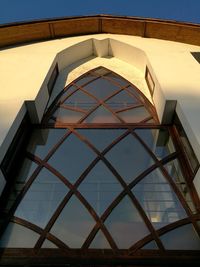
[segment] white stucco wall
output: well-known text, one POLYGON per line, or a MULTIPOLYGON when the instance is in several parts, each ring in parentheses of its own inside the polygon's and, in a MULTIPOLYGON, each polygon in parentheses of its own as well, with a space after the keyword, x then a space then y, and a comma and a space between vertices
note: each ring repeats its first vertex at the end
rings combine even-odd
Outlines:
POLYGON ((57 81, 53 95, 77 77, 92 68, 102 65, 118 73, 126 78, 140 88, 147 97, 152 101, 144 78, 145 74, 145 66, 148 65, 156 85, 153 101, 156 107, 161 121, 165 100, 169 99, 178 101, 177 111, 183 122, 187 134, 199 159, 200 159, 200 81, 199 77, 200 71, 200 66, 189 52, 200 52, 200 47, 196 46, 173 42, 133 36, 129 36, 106 34, 100 34, 98 35, 92 35, 66 38, 21 46, 1 50, 0 56, 0 161, 1 161, 20 121, 27 107, 31 110, 31 104, 35 105, 37 116, 33 116, 33 120, 38 121, 41 119, 44 109, 48 100, 47 83, 52 70, 57 61, 58 63, 60 75, 57 81), (25 100, 29 101, 26 105, 22 106, 25 100), (21 114, 18 113, 21 108, 21 114))

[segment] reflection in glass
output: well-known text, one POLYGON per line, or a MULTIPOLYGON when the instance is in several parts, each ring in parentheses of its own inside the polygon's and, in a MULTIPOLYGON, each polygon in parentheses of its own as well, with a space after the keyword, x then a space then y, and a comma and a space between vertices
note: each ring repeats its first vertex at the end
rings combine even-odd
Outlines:
POLYGON ((86 199, 99 215, 101 215, 106 209, 114 199, 122 190, 122 188, 116 178, 102 161, 99 161, 96 165, 89 173, 79 187, 80 192, 86 199))
POLYGON ((12 223, 9 223, 3 235, 0 240, 0 247, 15 248, 33 248, 35 244, 39 237, 39 234, 23 226, 10 222, 12 223))
POLYGON ((93 74, 92 76, 92 73, 89 73, 85 75, 81 78, 75 82, 77 84, 75 85, 82 86, 87 83, 92 81, 92 80, 96 78, 93 74))
POLYGON ((96 155, 95 154, 88 146, 78 139, 75 135, 71 134, 62 144, 55 152, 48 162, 51 165, 58 171, 67 178, 70 182, 74 183, 79 177, 82 173, 94 159, 96 155))
POLYGON ((15 213, 15 216, 19 217, 28 221, 41 227, 45 227, 51 217, 62 200, 68 191, 68 189, 57 177, 47 170, 48 169, 43 168, 42 170, 34 181, 24 197, 20 203, 15 213))
POLYGON ((179 162, 178 161, 176 158, 175 160, 168 162, 170 163, 165 164, 165 168, 166 168, 169 174, 173 179, 179 189, 179 190, 186 201, 190 208, 193 213, 196 213, 196 209, 191 198, 190 191, 190 190, 186 182, 184 177, 183 177, 179 162))
POLYGON ((130 134, 127 136, 116 145, 105 155, 106 157, 117 171, 123 178, 127 183, 129 183, 133 180, 140 174, 154 163, 153 160, 141 144, 135 137, 130 134))
POLYGON ((87 210, 75 196, 73 196, 69 201, 61 213, 51 230, 52 235, 53 234, 61 240, 67 245, 72 248, 80 248, 92 229, 95 223, 93 219, 87 210))
POLYGON ((143 208, 146 214, 156 229, 160 228, 166 225, 184 218, 187 216, 181 204, 165 178, 159 169, 156 169, 140 181, 132 190, 132 191, 137 198, 140 204, 143 208))
POLYGON ((140 93, 142 92, 138 92, 138 91, 134 86, 130 86, 125 89, 130 95, 135 97, 142 103, 144 103, 144 96, 140 93))
POLYGON ((111 79, 116 83, 123 87, 128 85, 129 84, 128 81, 117 75, 113 73, 110 73, 104 76, 107 77, 110 79, 111 79))
POLYGON ((45 158, 50 150, 54 147, 67 132, 67 130, 65 129, 35 129, 33 133, 27 149, 30 153, 37 155, 38 157, 42 159, 45 158))
POLYGON ((93 107, 97 105, 97 101, 93 98, 83 92, 79 90, 66 100, 65 100, 64 104, 70 107, 83 109, 84 110, 89 110, 93 108, 93 107))
POLYGON ((136 98, 132 97, 124 90, 123 90, 105 102, 107 103, 112 110, 118 110, 126 108, 131 107, 136 104, 139 104, 139 102, 136 98))
POLYGON ((54 114, 53 115, 54 118, 61 123, 77 123, 84 115, 84 113, 76 111, 69 110, 64 108, 58 108, 54 114))
POLYGON ((91 83, 90 83, 83 88, 83 89, 88 91, 91 94, 97 98, 102 100, 106 98, 110 95, 114 93, 116 91, 120 89, 119 87, 115 85, 111 82, 102 78, 99 78, 97 79, 91 83))
POLYGON ((96 235, 89 248, 98 249, 111 249, 111 248, 107 240, 101 230, 99 230, 96 235))
POLYGON ((88 139, 98 150, 102 151, 120 136, 126 131, 123 129, 78 129, 77 131, 82 135, 88 139))
POLYGON ((149 234, 149 232, 144 223, 137 210, 134 206, 130 199, 126 195, 121 201, 115 208, 111 213, 107 219, 106 218, 105 224, 107 228, 111 234, 117 245, 120 249, 127 249, 144 237, 149 234))
POLYGON ((69 94, 70 95, 75 91, 77 90, 76 86, 71 86, 67 88, 63 91, 60 101, 61 102, 63 102, 68 96, 69 98, 69 94))
POLYGON ((161 236, 160 237, 160 238, 163 243, 165 248, 171 250, 169 249, 178 250, 200 250, 200 240, 197 233, 192 225, 193 224, 186 224, 188 225, 181 226, 173 230, 172 230, 161 236))
POLYGON ((58 248, 56 245, 47 239, 45 239, 44 244, 43 242, 42 248, 58 248))
POLYGON ((145 143, 154 154, 160 160, 164 158, 174 152, 175 152, 175 149, 171 138, 167 129, 136 129, 135 132, 145 143))
POLYGON ((84 121, 84 123, 119 123, 120 121, 119 119, 108 110, 105 107, 101 106, 100 107, 96 109, 96 110, 92 112, 92 114, 87 117, 84 121))
POLYGON ((26 158, 25 158, 19 173, 14 184, 5 207, 4 211, 7 212, 8 212, 14 203, 17 197, 22 190, 25 184, 32 175, 38 166, 37 164, 26 158))
POLYGON ((148 243, 144 246, 143 245, 142 249, 153 250, 151 249, 155 250, 158 250, 158 248, 156 243, 154 240, 148 243))
POLYGON ((139 108, 128 109, 130 110, 119 112, 118 114, 125 122, 130 123, 138 123, 151 116, 149 112, 147 111, 145 107, 137 107, 139 108))

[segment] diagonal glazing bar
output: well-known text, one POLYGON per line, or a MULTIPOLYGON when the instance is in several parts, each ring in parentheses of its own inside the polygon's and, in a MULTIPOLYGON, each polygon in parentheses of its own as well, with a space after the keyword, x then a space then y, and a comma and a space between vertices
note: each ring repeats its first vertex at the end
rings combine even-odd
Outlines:
MULTIPOLYGON (((177 186, 170 175, 168 173, 162 164, 161 166, 160 164, 160 169, 166 179, 169 183, 172 189, 180 201, 187 214, 191 219, 192 221, 192 223, 199 236, 200 236, 200 229, 193 216, 192 216, 193 214, 189 206, 183 196, 179 190, 177 186)), ((136 137, 141 143, 152 157, 153 157, 156 162, 158 162, 158 160, 156 156, 154 154, 149 148, 137 134, 133 131, 131 131, 132 135, 136 137)))
MULTIPOLYGON (((36 247, 39 248, 42 244, 44 240, 46 235, 50 230, 54 223, 65 206, 73 194, 78 194, 78 199, 82 198, 82 195, 80 198, 80 194, 76 190, 79 185, 83 180, 89 172, 97 163, 101 158, 99 155, 98 156, 88 167, 82 174, 75 184, 73 185, 68 182, 67 186, 71 189, 63 200, 59 207, 57 209, 54 214, 51 218, 44 231, 43 234, 36 244, 36 247)), ((89 208, 89 211, 92 210, 92 213, 90 212, 93 217, 97 221, 105 235, 112 248, 115 250, 117 247, 114 241, 105 227, 101 222, 101 221, 96 213, 93 209, 89 208)), ((111 148, 121 140, 126 137, 129 132, 130 131, 127 131, 113 142, 105 151, 106 151, 111 148)), ((63 182, 65 182, 65 178, 54 169, 48 164, 44 163, 46 168, 47 168, 51 171, 57 176, 62 179, 63 182)), ((74 132, 73 128, 70 128, 70 133, 74 132)), ((89 142, 90 148, 94 147, 90 143, 89 142)), ((96 148, 95 150, 96 153, 100 153, 96 148)), ((90 207, 88 203, 86 208, 90 207)), ((87 202, 82 203, 86 205, 87 202)))
MULTIPOLYGON (((130 193, 130 191, 135 184, 141 180, 148 174, 150 173, 157 168, 162 164, 165 162, 167 162, 175 158, 177 154, 175 152, 173 156, 171 155, 167 157, 160 162, 158 164, 158 162, 153 165, 146 170, 137 177, 133 182, 128 185, 129 191, 130 193)), ((114 200, 103 214, 101 217, 102 222, 104 222, 110 214, 112 211, 120 202, 127 193, 126 187, 114 200)), ((99 227, 95 226, 88 237, 84 245, 84 247, 88 247, 93 239, 95 235, 99 229, 99 227)), ((157 233, 153 227, 153 229, 151 228, 153 232, 152 238, 157 239, 157 244, 161 249, 161 250, 164 248, 162 247, 164 246, 160 245, 160 241, 157 233)), ((103 153, 105 153, 110 150, 109 149, 105 149, 103 153)))
POLYGON ((127 185, 123 179, 115 169, 108 161, 104 156, 103 153, 101 153, 85 138, 84 138, 77 132, 73 129, 70 129, 78 138, 87 144, 90 148, 94 150, 95 154, 96 152, 97 154, 106 165, 109 169, 114 175, 120 183, 132 201, 135 207, 136 207, 144 221, 147 227, 154 237, 157 242, 158 246, 162 251, 164 248, 152 225, 150 221, 146 215, 143 209, 133 194, 129 189, 127 185))

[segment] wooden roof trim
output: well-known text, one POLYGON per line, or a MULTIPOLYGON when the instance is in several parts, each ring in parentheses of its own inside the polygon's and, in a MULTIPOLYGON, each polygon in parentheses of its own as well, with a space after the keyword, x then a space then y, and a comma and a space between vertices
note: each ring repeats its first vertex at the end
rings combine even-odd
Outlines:
POLYGON ((96 15, 94 16, 72 17, 44 20, 37 20, 28 22, 24 22, 0 25, 0 47, 14 46, 16 45, 45 40, 49 40, 64 37, 103 33, 119 34, 139 36, 147 38, 154 38, 185 43, 195 45, 200 45, 200 24, 196 24, 173 21, 168 21, 164 20, 130 17, 115 16, 107 15, 96 15))

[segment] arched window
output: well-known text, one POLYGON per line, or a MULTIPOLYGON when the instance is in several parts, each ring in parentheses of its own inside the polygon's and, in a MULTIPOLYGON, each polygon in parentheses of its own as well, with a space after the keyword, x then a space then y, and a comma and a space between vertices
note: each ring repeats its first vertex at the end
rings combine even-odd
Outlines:
POLYGON ((169 253, 169 250, 200 250, 200 236, 198 206, 199 201, 192 182, 188 177, 189 173, 184 164, 187 160, 180 145, 177 129, 172 125, 164 126, 159 123, 154 105, 134 86, 126 80, 108 69, 99 67, 84 74, 65 88, 48 107, 41 124, 36 125, 26 150, 26 156, 19 171, 11 193, 4 211, 6 215, 0 244, 1 248, 10 248, 9 253, 19 253, 21 248, 23 256, 27 257, 34 251, 35 255, 43 255, 44 262, 51 256, 46 252, 49 248, 56 255, 70 257, 81 263, 81 256, 88 260, 97 259, 116 259, 122 257, 133 260, 142 254, 148 256, 150 251, 157 256, 169 253))

